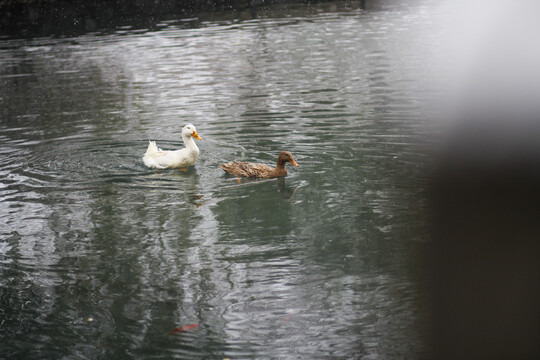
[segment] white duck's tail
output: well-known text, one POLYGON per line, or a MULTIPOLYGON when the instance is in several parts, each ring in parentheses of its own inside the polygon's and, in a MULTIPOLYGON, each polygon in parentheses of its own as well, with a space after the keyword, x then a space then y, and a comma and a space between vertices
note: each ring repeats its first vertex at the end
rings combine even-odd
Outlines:
POLYGON ((155 141, 149 141, 149 144, 147 149, 145 155, 148 155, 156 153, 159 151, 161 151, 162 150, 158 148, 155 141))
POLYGON ((162 169, 165 168, 165 167, 156 162, 156 158, 160 156, 162 150, 158 148, 155 142, 156 141, 149 141, 149 144, 145 154, 144 154, 143 158, 142 158, 145 165, 150 168, 162 169))

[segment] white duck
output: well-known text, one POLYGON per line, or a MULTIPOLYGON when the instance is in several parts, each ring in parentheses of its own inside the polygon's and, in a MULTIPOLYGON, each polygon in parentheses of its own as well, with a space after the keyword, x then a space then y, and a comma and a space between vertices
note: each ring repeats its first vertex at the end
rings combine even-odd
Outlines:
POLYGON ((165 151, 157 147, 155 141, 150 141, 147 149, 142 159, 145 165, 150 168, 160 169, 185 168, 192 166, 197 162, 199 154, 199 149, 192 138, 203 140, 198 134, 195 127, 191 123, 182 128, 182 138, 186 147, 180 150, 170 151, 165 151))

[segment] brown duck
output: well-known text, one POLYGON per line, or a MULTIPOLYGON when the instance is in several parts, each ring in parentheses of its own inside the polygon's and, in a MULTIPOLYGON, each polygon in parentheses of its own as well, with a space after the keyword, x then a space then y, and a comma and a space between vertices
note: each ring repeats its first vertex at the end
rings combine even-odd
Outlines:
POLYGON ((264 164, 257 164, 245 162, 233 162, 220 165, 221 168, 228 173, 240 177, 265 178, 273 178, 285 176, 287 175, 287 171, 285 167, 285 163, 289 162, 296 167, 298 166, 291 153, 287 151, 282 151, 279 155, 276 167, 274 168, 264 164))

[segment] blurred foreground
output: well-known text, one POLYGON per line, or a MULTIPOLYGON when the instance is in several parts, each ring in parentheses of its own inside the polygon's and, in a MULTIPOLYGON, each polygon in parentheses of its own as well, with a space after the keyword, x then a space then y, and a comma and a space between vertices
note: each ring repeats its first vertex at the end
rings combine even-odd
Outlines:
POLYGON ((431 256, 432 274, 434 353, 436 359, 531 359, 540 357, 540 183, 540 72, 537 65, 540 61, 540 46, 536 38, 540 28, 537 20, 538 6, 518 2, 510 4, 496 1, 468 3, 454 41, 468 51, 461 54, 452 111, 448 112, 448 125, 443 144, 438 150, 433 180, 430 189, 431 228, 434 249, 431 256))

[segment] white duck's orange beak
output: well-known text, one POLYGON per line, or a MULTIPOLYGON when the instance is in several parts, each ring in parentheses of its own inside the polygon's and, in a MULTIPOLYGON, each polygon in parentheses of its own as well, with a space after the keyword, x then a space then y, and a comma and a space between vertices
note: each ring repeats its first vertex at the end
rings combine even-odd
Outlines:
POLYGON ((290 163, 294 166, 297 167, 299 166, 294 159, 291 159, 290 163))
POLYGON ((195 130, 191 136, 198 140, 202 140, 202 138, 195 130))

